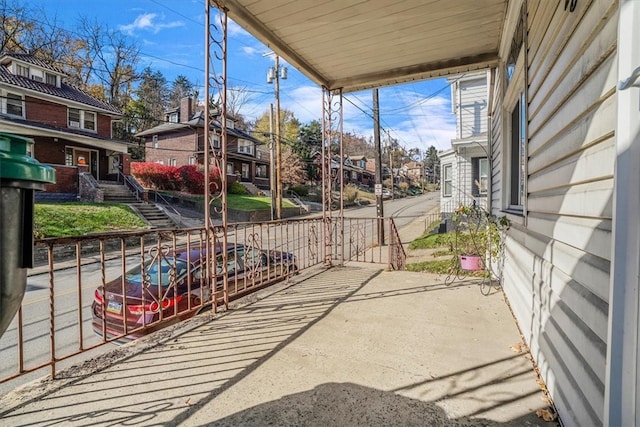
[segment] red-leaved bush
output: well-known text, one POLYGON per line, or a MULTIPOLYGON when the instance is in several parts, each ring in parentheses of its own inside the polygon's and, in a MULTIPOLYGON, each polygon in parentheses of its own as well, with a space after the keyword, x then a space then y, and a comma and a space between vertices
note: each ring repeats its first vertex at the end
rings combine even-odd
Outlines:
MULTIPOLYGON (((157 163, 133 162, 131 166, 132 175, 146 188, 152 188, 157 190, 182 191, 192 194, 203 194, 204 190, 204 174, 202 165, 187 165, 179 167, 162 165, 157 163)), ((219 168, 215 167, 210 171, 210 187, 214 193, 219 191, 221 182, 219 168)))

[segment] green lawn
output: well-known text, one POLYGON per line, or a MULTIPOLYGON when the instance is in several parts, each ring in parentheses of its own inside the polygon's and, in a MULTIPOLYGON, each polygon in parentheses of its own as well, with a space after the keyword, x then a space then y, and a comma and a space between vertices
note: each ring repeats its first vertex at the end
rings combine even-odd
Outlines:
POLYGON ((78 236, 90 233, 95 233, 122 230, 140 229, 145 227, 145 223, 129 208, 125 205, 104 203, 58 203, 52 204, 35 204, 34 227, 34 237, 37 238, 78 236))

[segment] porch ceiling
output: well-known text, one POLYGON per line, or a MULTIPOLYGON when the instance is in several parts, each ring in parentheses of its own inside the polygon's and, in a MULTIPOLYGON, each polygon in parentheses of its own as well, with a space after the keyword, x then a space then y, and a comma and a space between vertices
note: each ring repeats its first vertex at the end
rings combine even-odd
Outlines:
POLYGON ((497 64, 500 38, 505 20, 508 0, 252 0, 216 0, 228 10, 229 17, 318 84, 332 90, 341 88, 347 92, 480 69, 497 64))

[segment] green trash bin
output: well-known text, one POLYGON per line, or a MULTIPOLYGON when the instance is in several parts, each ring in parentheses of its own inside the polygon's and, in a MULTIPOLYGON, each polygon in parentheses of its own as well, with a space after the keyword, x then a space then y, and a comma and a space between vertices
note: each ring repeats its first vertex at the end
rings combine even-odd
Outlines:
POLYGON ((45 183, 55 183, 55 170, 49 166, 41 165, 38 161, 27 155, 28 147, 34 143, 32 139, 0 132, 0 325, 0 336, 4 333, 21 304, 26 288, 26 278, 27 268, 33 267, 33 237, 34 191, 44 189, 45 183))

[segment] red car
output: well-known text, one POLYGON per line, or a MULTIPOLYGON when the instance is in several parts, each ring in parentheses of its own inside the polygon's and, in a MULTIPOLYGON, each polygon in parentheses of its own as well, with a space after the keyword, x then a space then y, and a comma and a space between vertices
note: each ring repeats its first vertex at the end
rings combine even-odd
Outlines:
MULTIPOLYGON (((92 306, 94 332, 105 339, 120 337, 119 342, 137 338, 176 322, 193 316, 200 311, 211 307, 212 296, 211 287, 205 277, 205 248, 188 250, 184 249, 173 252, 151 254, 144 264, 137 265, 122 276, 96 289, 92 306)), ((282 280, 298 270, 294 255, 285 252, 261 250, 253 247, 229 244, 227 248, 228 293, 230 299, 246 294, 260 287, 282 280)), ((221 301, 223 294, 223 257, 221 244, 213 248, 215 259, 213 266, 217 302, 221 301)))

